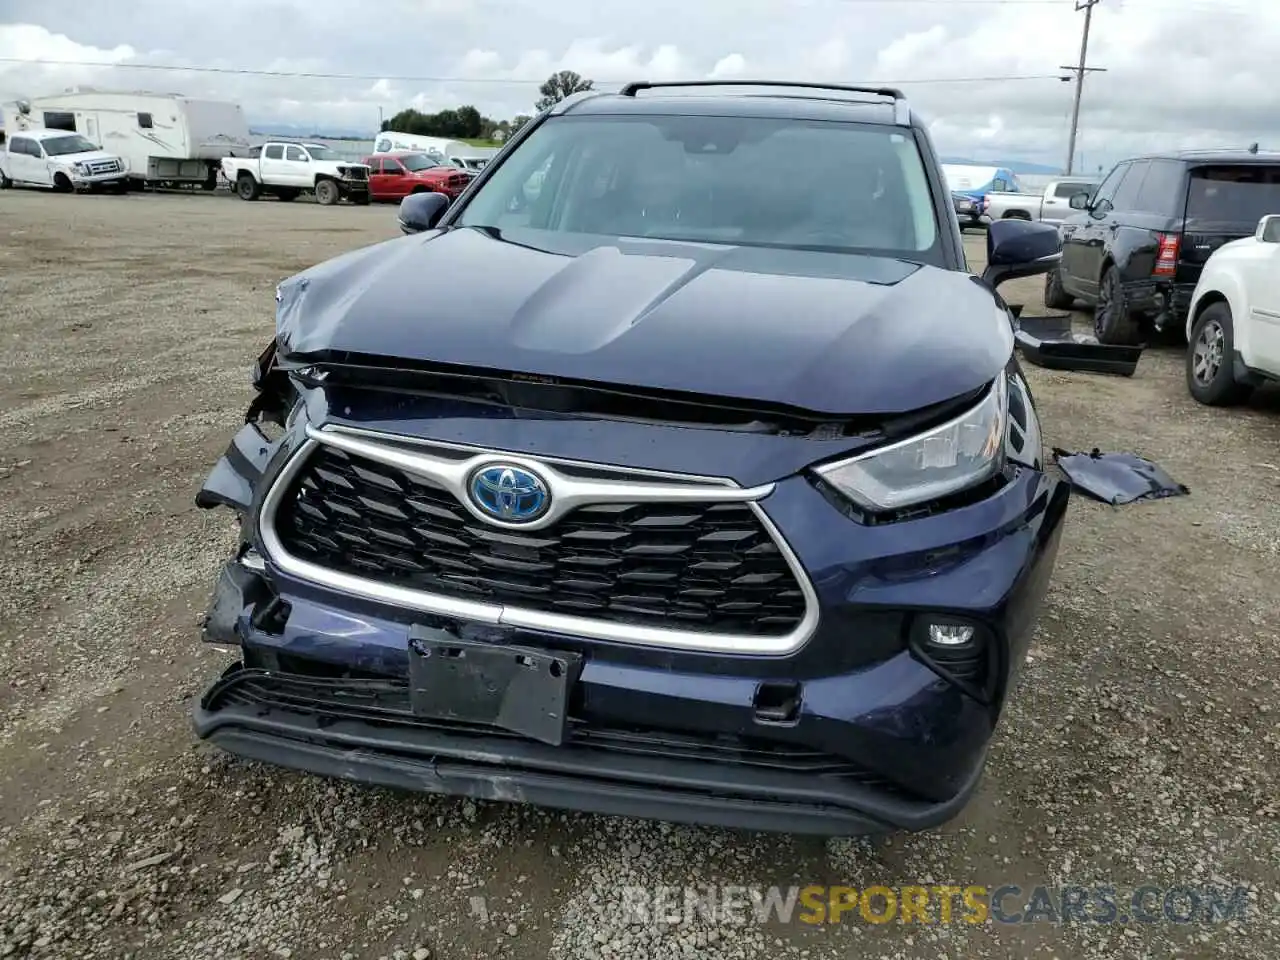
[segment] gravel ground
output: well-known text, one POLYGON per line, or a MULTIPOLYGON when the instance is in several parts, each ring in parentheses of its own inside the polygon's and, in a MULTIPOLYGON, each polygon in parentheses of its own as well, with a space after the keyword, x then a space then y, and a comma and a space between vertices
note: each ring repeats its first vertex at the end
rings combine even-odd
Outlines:
MULTIPOLYGON (((13 191, 0 195, 0 493, 0 850, 0 957, 626 958, 726 957, 1273 958, 1280 955, 1279 667, 1275 586, 1280 534, 1280 398, 1264 393, 1248 409, 1226 412, 1197 407, 1185 393, 1179 351, 1149 351, 1131 381, 1030 369, 1051 447, 1130 449, 1156 460, 1193 491, 1189 497, 1113 510, 1078 499, 1071 508, 1048 608, 977 798, 957 820, 929 834, 854 841, 743 834, 362 789, 234 760, 194 741, 185 719, 192 700, 230 655, 197 643, 197 627, 217 566, 234 540, 230 514, 196 511, 192 495, 237 426, 250 396, 248 367, 271 334, 274 284, 299 268, 395 234, 393 209, 240 202, 225 196, 61 197, 13 191), (1251 903, 1244 923, 1063 924, 737 923, 727 916, 642 925, 618 908, 625 887, 692 884, 807 885, 985 884, 1246 885, 1251 903)), ((1022 280, 1007 295, 1036 312, 1040 283, 1022 280)))

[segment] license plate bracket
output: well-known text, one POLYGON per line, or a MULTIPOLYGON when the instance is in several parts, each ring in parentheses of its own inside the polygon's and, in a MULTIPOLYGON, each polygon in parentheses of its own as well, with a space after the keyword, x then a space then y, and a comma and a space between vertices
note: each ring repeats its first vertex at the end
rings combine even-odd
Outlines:
POLYGON ((485 640, 464 639, 446 629, 418 626, 410 629, 409 648, 410 707, 416 717, 491 726, 557 747, 565 741, 568 728, 567 716, 570 692, 581 671, 582 656, 574 652, 548 650, 485 640))

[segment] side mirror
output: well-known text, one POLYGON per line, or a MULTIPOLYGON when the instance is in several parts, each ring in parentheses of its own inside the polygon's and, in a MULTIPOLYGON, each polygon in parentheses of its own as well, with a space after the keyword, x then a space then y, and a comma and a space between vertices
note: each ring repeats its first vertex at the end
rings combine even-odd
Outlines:
POLYGON ((1087 210, 1089 206, 1090 195, 1087 191, 1071 195, 1069 202, 1070 209, 1079 210, 1087 210))
POLYGON ((981 279, 993 288, 1007 280, 1044 274, 1056 268, 1061 258, 1061 239, 1056 226, 1039 222, 1008 219, 991 222, 987 232, 987 265, 981 279))
POLYGON ((1259 220, 1255 236, 1258 241, 1266 243, 1280 243, 1280 215, 1265 215, 1259 220))
POLYGON ((402 200, 399 208, 398 219, 402 232, 406 234, 414 234, 433 229, 438 223, 450 205, 449 199, 442 194, 433 192, 423 192, 409 195, 402 200))

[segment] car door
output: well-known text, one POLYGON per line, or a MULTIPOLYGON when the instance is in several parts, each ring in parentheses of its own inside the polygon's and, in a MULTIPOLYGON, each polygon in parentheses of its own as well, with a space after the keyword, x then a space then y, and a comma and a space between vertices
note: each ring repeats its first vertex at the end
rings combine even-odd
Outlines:
POLYGON ((7 150, 7 164, 9 177, 16 182, 27 182, 31 174, 29 163, 31 159, 28 154, 30 141, 26 138, 15 136, 10 138, 7 150))
POLYGON ((1249 263, 1245 278, 1250 298, 1250 321, 1255 365, 1272 376, 1280 376, 1280 215, 1268 219, 1258 238, 1263 254, 1249 263))
POLYGON ((1077 194, 1091 192, 1094 185, 1087 181, 1055 181, 1046 189, 1042 204, 1041 221, 1049 223, 1060 223, 1075 212, 1069 205, 1070 198, 1077 194))
POLYGON ((409 177, 400 160, 394 157, 385 157, 382 161, 383 188, 391 199, 400 199, 407 195, 410 188, 409 177))
POLYGON ((302 188, 313 186, 313 175, 311 169, 311 157, 302 146, 290 144, 285 147, 284 174, 288 178, 285 182, 289 185, 302 188))
POLYGON ((284 145, 279 143, 271 143, 264 146, 262 150, 259 165, 262 180, 266 183, 280 185, 287 183, 287 172, 284 160, 284 145))
POLYGON ((1112 208, 1112 202, 1131 165, 1131 161, 1123 161, 1115 167, 1100 186, 1087 210, 1063 224, 1061 230, 1063 238, 1062 279, 1064 290, 1080 298, 1091 299, 1097 296, 1099 275, 1105 243, 1110 234, 1109 216, 1112 208))

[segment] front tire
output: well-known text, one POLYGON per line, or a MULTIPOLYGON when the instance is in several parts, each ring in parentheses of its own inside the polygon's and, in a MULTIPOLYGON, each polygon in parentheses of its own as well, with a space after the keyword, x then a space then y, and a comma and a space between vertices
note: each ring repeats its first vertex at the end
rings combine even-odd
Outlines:
POLYGON ((315 186, 315 194, 317 202, 321 205, 327 206, 336 204, 340 198, 340 192, 337 184, 330 180, 321 180, 315 186))
POLYGON ((13 186, 13 181, 6 175, 2 172, 0 172, 0 189, 11 189, 13 186))
POLYGON ((1139 322, 1128 305, 1119 272, 1113 265, 1108 265, 1104 271, 1099 287, 1098 301, 1095 309, 1094 330, 1097 340, 1102 344, 1131 346, 1140 344, 1139 322))
POLYGON ((69 178, 64 173, 57 173, 54 178, 53 185, 55 192, 68 193, 73 192, 74 188, 69 178))
POLYGON ((242 200, 249 201, 253 201, 258 199, 261 193, 260 186, 253 176, 247 173, 243 173, 237 178, 236 185, 236 190, 237 194, 242 200))
POLYGON ((1074 306, 1074 298, 1063 289, 1060 269, 1055 269, 1046 274, 1044 300, 1046 308, 1050 309, 1069 310, 1074 306))
POLYGON ((1245 401, 1252 391, 1248 385, 1239 383, 1234 376, 1234 336, 1231 310, 1226 303, 1218 302, 1206 307, 1200 314, 1193 327, 1186 355, 1186 378, 1189 392, 1198 402, 1210 406, 1229 406, 1245 401))

